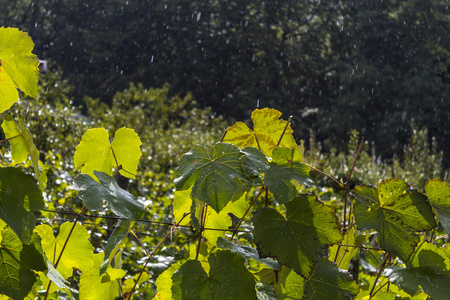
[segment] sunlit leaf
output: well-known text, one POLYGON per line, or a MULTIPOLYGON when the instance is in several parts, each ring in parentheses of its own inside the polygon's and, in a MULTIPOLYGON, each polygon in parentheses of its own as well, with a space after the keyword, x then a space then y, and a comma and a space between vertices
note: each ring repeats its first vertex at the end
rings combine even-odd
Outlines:
POLYGON ((227 204, 230 200, 237 199, 243 193, 244 189, 243 183, 246 182, 241 166, 240 158, 241 152, 237 147, 230 144, 217 143, 214 148, 214 154, 212 157, 208 155, 205 148, 201 146, 197 146, 181 158, 177 172, 175 183, 177 190, 186 190, 192 186, 192 192, 191 197, 206 203, 212 207, 216 212, 220 212, 227 204))
POLYGON ((437 179, 433 179, 428 181, 425 186, 425 191, 429 199, 431 204, 437 212, 438 218, 440 223, 448 235, 450 232, 450 187, 447 183, 437 179))
POLYGON ((104 259, 103 253, 99 253, 94 255, 94 262, 93 271, 91 274, 87 274, 83 273, 80 278, 79 289, 80 299, 103 300, 114 300, 120 293, 120 289, 119 280, 123 278, 126 274, 125 270, 119 269, 110 268, 104 273, 100 275, 99 270, 100 265, 104 259))
POLYGON ((345 233, 342 244, 349 245, 351 246, 343 246, 339 247, 339 245, 333 245, 329 250, 329 261, 335 261, 339 268, 346 270, 348 270, 351 259, 356 255, 358 251, 359 251, 357 247, 350 247, 355 244, 355 228, 353 227, 345 233))
POLYGON ((78 291, 70 287, 70 283, 61 275, 57 269, 55 269, 52 263, 48 258, 47 260, 47 269, 48 269, 45 277, 41 275, 44 273, 40 272, 39 271, 40 274, 42 282, 44 286, 48 286, 49 281, 53 282, 55 286, 51 287, 49 293, 50 294, 57 290, 61 290, 72 296, 73 299, 78 299, 78 291))
POLYGON ((120 128, 115 134, 115 138, 110 145, 108 132, 103 128, 94 128, 86 131, 80 143, 76 148, 74 159, 75 170, 82 167, 81 172, 85 174, 93 175, 93 170, 103 172, 111 176, 113 175, 113 168, 117 168, 121 166, 120 174, 126 177, 135 178, 135 175, 141 154, 140 148, 141 142, 139 137, 132 129, 126 128, 120 128))
POLYGON ((408 260, 419 240, 416 232, 428 230, 436 226, 433 213, 431 207, 427 201, 427 197, 422 193, 414 189, 403 181, 396 179, 380 182, 378 190, 373 186, 362 185, 358 186, 352 191, 352 195, 356 198, 354 210, 357 228, 361 230, 374 229, 378 231, 377 241, 381 248, 398 256, 404 261, 408 260))
POLYGON ((329 261, 325 258, 321 258, 315 266, 311 276, 306 279, 302 277, 290 269, 286 268, 283 269, 280 275, 280 282, 277 291, 277 299, 327 299, 331 300, 348 299, 357 295, 359 291, 358 286, 355 281, 352 280, 351 276, 348 272, 338 268, 335 263, 329 261))
POLYGON ((166 270, 161 274, 158 277, 155 283, 155 284, 157 288, 156 298, 154 299, 161 300, 169 300, 173 299, 172 296, 172 279, 173 273, 179 269, 181 265, 180 263, 174 263, 166 270))
MULTIPOLYGON (((173 213, 175 222, 177 222, 183 217, 184 213, 186 213, 190 212, 192 201, 191 196, 190 198, 191 190, 189 189, 187 190, 175 191, 174 195, 174 199, 172 203, 173 209, 173 213)), ((188 225, 191 219, 187 217, 183 219, 183 221, 179 224, 182 225, 188 225)))
POLYGON ((280 120, 281 112, 274 109, 265 108, 254 110, 251 117, 254 125, 254 130, 249 129, 243 122, 237 122, 232 126, 227 129, 223 142, 234 144, 240 148, 249 147, 254 147, 260 149, 264 154, 266 156, 270 157, 274 148, 276 147, 281 137, 283 138, 278 146, 283 147, 288 147, 294 149, 298 147, 292 135, 293 131, 290 125, 287 124, 288 122, 284 120, 280 120))
MULTIPOLYGON (((63 278, 66 279, 71 276, 74 268, 78 269, 82 272, 91 272, 93 265, 94 248, 89 241, 90 235, 84 227, 77 223, 74 228, 68 241, 62 256, 56 268, 63 278)), ((73 226, 73 223, 67 222, 60 226, 59 235, 55 238, 51 227, 47 225, 38 225, 35 229, 42 239, 42 247, 46 255, 53 264, 55 264, 58 258, 70 232, 73 226)))
POLYGON ((173 299, 201 299, 205 300, 226 299, 256 299, 255 284, 251 274, 245 267, 243 258, 227 250, 218 250, 210 255, 209 260, 210 268, 209 275, 204 271, 200 262, 196 260, 189 260, 180 267, 172 276, 173 283, 172 288, 173 299))
POLYGON ((256 148, 248 147, 241 150, 244 154, 242 158, 243 167, 246 175, 250 177, 256 177, 263 173, 263 182, 269 189, 277 201, 281 204, 285 203, 295 198, 298 194, 297 187, 290 181, 294 180, 300 183, 311 187, 313 184, 312 180, 308 178, 310 168, 299 162, 295 154, 297 150, 289 148, 282 148, 278 147, 273 150, 272 159, 270 163, 264 154, 256 148))
POLYGON ((9 28, 1 27, 0 30, 0 113, 10 108, 14 103, 18 101, 18 93, 16 88, 18 88, 26 94, 35 98, 37 95, 37 87, 39 72, 39 61, 35 55, 31 53, 34 47, 34 43, 27 33, 19 31, 17 28, 9 28))
POLYGON ((39 210, 44 207, 44 203, 42 195, 36 183, 29 177, 18 169, 10 167, 6 168, 0 168, 0 218, 7 223, 17 235, 23 243, 29 243, 37 219, 29 210, 39 210))
POLYGON ((24 120, 22 116, 19 117, 19 125, 15 122, 11 116, 5 113, 3 124, 2 122, 2 128, 5 134, 5 136, 9 141, 11 145, 11 154, 14 164, 21 163, 27 160, 29 154, 33 165, 34 171, 38 180, 41 191, 46 187, 47 179, 46 175, 43 171, 42 173, 39 160, 39 150, 35 147, 32 136, 25 124, 24 120))
POLYGON ((313 268, 316 261, 321 257, 327 255, 327 245, 331 245, 341 241, 342 237, 338 221, 333 211, 333 208, 319 201, 315 195, 301 195, 285 205, 287 209, 286 218, 273 208, 265 208, 255 214, 252 219, 254 226, 253 232, 256 245, 261 257, 271 257, 275 258, 280 262, 293 269, 304 277, 308 277, 313 268))

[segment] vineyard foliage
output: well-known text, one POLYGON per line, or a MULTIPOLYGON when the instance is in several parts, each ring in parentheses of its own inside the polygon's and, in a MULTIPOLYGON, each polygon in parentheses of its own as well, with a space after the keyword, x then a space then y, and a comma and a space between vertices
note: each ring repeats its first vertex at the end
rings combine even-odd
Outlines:
MULTIPOLYGON (((428 180, 422 189, 403 180, 378 178, 377 186, 368 184, 353 185, 352 172, 360 179, 357 166, 368 159, 362 143, 351 152, 353 164, 347 170, 346 179, 340 181, 307 162, 308 154, 295 140, 289 120, 283 120, 279 111, 267 108, 255 110, 252 114, 253 127, 239 121, 227 129, 215 145, 204 143, 194 147, 177 162, 172 162, 173 157, 162 154, 160 146, 147 147, 150 131, 143 119, 150 118, 160 137, 170 132, 173 138, 206 134, 203 128, 187 130, 189 122, 185 110, 191 98, 178 99, 166 109, 154 113, 151 106, 167 96, 167 89, 145 91, 133 85, 111 108, 127 127, 118 127, 108 115, 107 108, 94 99, 87 99, 88 109, 96 118, 77 141, 72 163, 63 163, 56 153, 51 152, 42 158, 33 140, 52 148, 41 136, 47 132, 30 132, 26 122, 30 109, 20 109, 18 89, 33 97, 37 95, 38 64, 27 34, 16 29, 1 27, 0 32, 0 105, 3 115, 4 148, 3 161, 0 171, 0 299, 54 299, 59 298, 82 299, 330 299, 447 299, 450 285, 450 253, 448 249, 448 235, 450 231, 450 185, 438 179, 428 180), (175 173, 159 178, 152 172, 152 167, 166 171, 172 163, 178 166, 175 173), (54 212, 74 216, 70 222, 52 217, 54 212), (157 204, 154 200, 158 193, 166 194, 170 200, 157 204), (147 97, 143 104, 133 103, 133 95, 147 97), (119 101, 133 111, 131 116, 120 109, 119 101), (165 224, 162 231, 142 224, 165 224), (166 115, 172 116, 174 125, 163 120, 166 115), (54 169, 58 162, 69 170, 54 169), (68 212, 66 200, 76 212, 68 212), (153 157, 162 158, 158 165, 153 157), (12 105, 11 114, 5 113, 12 105)), ((198 110, 189 107, 188 112, 203 116, 198 110)), ((202 123, 206 128, 216 121, 202 123)))

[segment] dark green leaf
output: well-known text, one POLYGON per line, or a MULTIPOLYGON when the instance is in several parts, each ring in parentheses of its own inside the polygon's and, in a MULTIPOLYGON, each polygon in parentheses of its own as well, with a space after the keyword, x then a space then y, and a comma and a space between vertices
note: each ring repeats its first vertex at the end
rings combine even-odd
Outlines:
POLYGON ((177 172, 177 176, 175 179, 175 185, 178 190, 185 190, 193 186, 192 191, 192 197, 208 204, 218 213, 226 206, 229 201, 237 199, 243 191, 244 186, 243 184, 246 180, 243 173, 240 160, 241 154, 240 150, 234 145, 222 143, 217 143, 214 148, 214 156, 210 157, 203 146, 197 146, 181 158, 177 172))
POLYGON ((270 268, 274 270, 281 270, 282 266, 276 261, 271 259, 264 258, 260 258, 257 250, 251 247, 247 246, 243 246, 237 245, 233 242, 225 238, 219 237, 217 241, 217 246, 220 248, 229 250, 239 255, 244 258, 251 258, 255 260, 264 264, 270 268))
POLYGON ((338 268, 335 263, 329 261, 325 258, 321 258, 316 264, 313 272, 310 277, 306 279, 300 276, 292 270, 285 267, 280 274, 280 282, 276 292, 279 299, 327 299, 331 300, 348 299, 357 295, 359 291, 358 286, 352 279, 350 274, 348 272, 338 268))
POLYGON ((172 276, 173 283, 172 290, 173 299, 214 300, 219 299, 223 300, 228 299, 232 300, 239 299, 256 299, 255 283, 250 272, 245 267, 245 260, 241 257, 227 250, 219 250, 209 256, 209 260, 210 268, 209 275, 204 271, 200 262, 196 260, 189 260, 180 267, 172 276))
POLYGON ((308 277, 316 261, 321 257, 327 255, 327 246, 340 242, 343 238, 341 234, 339 223, 333 211, 333 208, 319 201, 315 195, 301 195, 285 205, 287 209, 286 218, 274 209, 270 208, 265 208, 255 214, 252 219, 254 226, 254 239, 261 257, 273 257, 278 259, 278 261, 290 267, 303 276, 308 277))
POLYGON ((78 195, 90 210, 97 210, 101 208, 104 200, 108 203, 111 209, 115 214, 124 218, 133 220, 134 221, 138 221, 144 212, 144 206, 137 201, 136 197, 119 187, 114 178, 102 172, 94 171, 95 176, 99 179, 100 183, 96 181, 90 176, 86 174, 79 174, 75 179, 73 188, 79 191, 78 195))
POLYGON ((9 167, 7 168, 0 168, 0 218, 6 222, 17 235, 23 243, 28 244, 30 241, 33 229, 37 220, 33 213, 29 212, 31 210, 38 210, 44 207, 43 197, 39 188, 32 178, 31 178, 18 169, 9 167))
POLYGON ((41 243, 41 238, 36 232, 31 236, 31 241, 29 245, 25 244, 24 243, 23 248, 20 254, 20 260, 22 264, 30 269, 37 271, 43 271, 47 270, 46 262, 44 256, 44 254, 41 243))
POLYGON ((378 190, 371 186, 363 185, 357 186, 351 193, 356 199, 354 210, 357 228, 361 230, 374 229, 378 231, 377 241, 381 248, 398 256, 404 261, 408 260, 419 240, 416 232, 428 230, 436 226, 433 213, 425 195, 410 186, 403 181, 396 179, 380 182, 378 190))
POLYGON ((450 187, 447 183, 437 179, 433 179, 428 181, 425 186, 425 191, 429 199, 432 206, 436 209, 439 221, 447 234, 450 234, 450 187))
POLYGON ((241 150, 244 154, 242 158, 243 167, 248 177, 255 177, 264 174, 263 179, 264 185, 266 185, 279 203, 282 204, 287 202, 298 196, 298 192, 296 186, 291 183, 292 180, 311 187, 314 183, 308 178, 309 172, 309 168, 305 165, 295 160, 300 158, 300 156, 296 154, 295 149, 278 147, 273 150, 271 163, 269 162, 264 154, 258 149, 251 147, 247 147, 241 150))
POLYGON ((108 269, 110 261, 112 261, 123 241, 125 239, 134 223, 129 220, 120 220, 116 226, 113 232, 108 239, 105 249, 105 259, 100 268, 100 276, 108 269))
POLYGON ((36 280, 36 276, 30 268, 28 260, 22 261, 23 244, 14 232, 9 228, 7 227, 1 231, 0 254, 0 294, 4 294, 14 299, 22 299, 27 296, 36 280))

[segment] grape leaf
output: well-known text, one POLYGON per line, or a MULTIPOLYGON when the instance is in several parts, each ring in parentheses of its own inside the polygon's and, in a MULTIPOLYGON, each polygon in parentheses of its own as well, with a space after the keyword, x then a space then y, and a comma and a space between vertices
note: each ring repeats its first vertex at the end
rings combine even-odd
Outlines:
POLYGON ((428 181, 425 186, 425 191, 428 197, 431 204, 435 209, 437 211, 438 219, 447 234, 450 234, 450 187, 447 183, 437 179, 433 179, 428 181))
POLYGON ((237 199, 240 197, 246 188, 245 184, 247 181, 244 176, 241 166, 240 158, 241 154, 240 150, 234 145, 222 143, 217 143, 214 148, 214 156, 210 157, 203 146, 197 146, 181 158, 177 171, 177 176, 174 181, 177 190, 184 190, 189 189, 192 185, 192 192, 191 197, 199 200, 208 204, 217 212, 223 209, 229 201, 237 199))
POLYGON ((211 244, 215 245, 219 237, 223 237, 226 232, 221 230, 228 229, 232 224, 232 220, 229 214, 232 214, 239 218, 243 217, 243 216, 249 205, 245 199, 245 197, 241 197, 240 199, 233 202, 229 202, 218 214, 213 210, 209 209, 207 211, 205 224, 205 228, 212 229, 222 229, 220 230, 205 230, 203 233, 203 237, 208 240, 211 244))
POLYGON ((142 144, 140 139, 133 129, 121 128, 116 131, 113 142, 110 145, 108 132, 103 128, 94 128, 86 131, 80 143, 76 148, 74 159, 75 171, 82 167, 81 172, 85 174, 93 175, 94 170, 103 172, 109 175, 113 175, 113 168, 122 167, 120 174, 126 177, 134 178, 137 171, 137 167, 141 155, 140 146, 142 144))
MULTIPOLYGON (((348 270, 351 259, 359 252, 358 248, 354 247, 349 247, 343 246, 339 247, 339 245, 333 245, 329 250, 329 261, 336 261, 340 269, 348 270), (336 253, 338 253, 337 259, 336 257, 336 253)), ((346 232, 343 239, 342 244, 349 245, 355 245, 355 228, 353 227, 346 232)))
POLYGON ((298 147, 292 135, 293 131, 290 125, 286 124, 289 122, 279 119, 282 113, 274 109, 265 108, 253 110, 251 117, 254 125, 254 132, 241 122, 237 122, 232 126, 227 129, 223 141, 225 143, 229 143, 238 146, 239 148, 248 147, 252 147, 260 149, 264 154, 266 156, 270 157, 274 148, 276 147, 281 137, 283 138, 278 146, 292 148, 294 149, 298 147))
POLYGON ((204 299, 202 300, 215 299, 256 299, 255 284, 251 274, 245 267, 243 258, 227 250, 218 250, 210 255, 209 260, 210 268, 209 275, 204 271, 200 262, 196 260, 189 260, 180 267, 172 276, 173 283, 172 288, 173 299, 204 299))
POLYGON ((265 258, 260 258, 257 250, 251 247, 242 245, 238 245, 231 241, 227 239, 220 237, 217 241, 217 247, 224 249, 229 250, 239 255, 244 258, 251 258, 255 260, 264 264, 270 268, 274 270, 281 270, 281 265, 276 261, 271 259, 265 258))
MULTIPOLYGON (((93 264, 93 255, 94 248, 89 241, 90 235, 84 227, 77 223, 74 228, 68 241, 63 254, 57 268, 62 277, 65 279, 72 275, 73 268, 76 268, 83 272, 91 273, 93 264)), ((73 223, 65 222, 60 227, 59 235, 55 238, 51 227, 47 225, 38 225, 35 229, 42 239, 42 247, 47 257, 55 263, 58 258, 69 233, 73 227, 73 223)))
POLYGON ((39 72, 39 61, 35 55, 31 53, 34 47, 34 43, 27 33, 19 31, 17 28, 7 28, 1 27, 0 30, 0 113, 10 108, 14 103, 18 101, 18 93, 16 87, 23 91, 26 94, 35 98, 37 95, 37 87, 39 72))
POLYGON ((283 264, 288 266, 304 277, 308 277, 316 261, 322 256, 326 256, 327 252, 327 246, 340 242, 343 238, 340 230, 340 226, 331 206, 329 206, 319 201, 315 195, 308 194, 306 195, 301 195, 285 205, 287 209, 286 218, 274 209, 270 208, 265 208, 256 213, 252 219, 254 226, 253 233, 260 257, 273 257, 283 264))
POLYGON ((48 270, 45 276, 42 272, 38 272, 42 282, 43 286, 48 286, 50 280, 56 285, 50 287, 49 294, 50 294, 57 290, 61 290, 72 296, 70 297, 73 299, 78 299, 78 291, 70 287, 70 283, 61 275, 57 269, 56 270, 51 262, 47 257, 47 268, 48 270))
POLYGON ((105 254, 105 259, 101 265, 100 270, 100 275, 104 273, 108 268, 110 263, 113 259, 123 242, 123 241, 127 236, 131 229, 131 228, 135 223, 129 220, 119 220, 119 221, 111 235, 109 237, 105 249, 104 256, 105 254))
POLYGON ((155 283, 156 287, 157 287, 157 291, 155 299, 160 300, 171 300, 172 298, 172 293, 171 289, 173 281, 172 280, 173 273, 179 269, 181 265, 180 263, 174 263, 167 269, 161 274, 158 277, 155 283))
POLYGON ((325 258, 321 258, 316 264, 311 276, 305 279, 290 269, 285 268, 281 271, 280 278, 280 282, 277 291, 277 299, 328 299, 332 300, 343 299, 349 299, 357 295, 359 291, 358 285, 352 280, 351 276, 348 272, 338 268, 335 263, 329 261, 325 258))
POLYGON ((5 113, 3 124, 2 122, 2 128, 5 134, 6 139, 10 139, 9 141, 11 145, 11 154, 14 164, 20 163, 26 160, 29 154, 33 165, 34 171, 38 180, 40 187, 42 191, 46 187, 47 179, 46 174, 41 171, 39 160, 39 150, 35 147, 32 136, 25 124, 23 117, 19 115, 19 125, 15 122, 11 116, 5 113))
POLYGON ((264 154, 258 149, 251 147, 247 147, 241 150, 244 154, 242 157, 242 163, 247 177, 256 177, 264 174, 263 179, 264 185, 266 185, 274 196, 278 203, 283 204, 295 198, 298 194, 297 187, 290 182, 293 180, 308 186, 312 186, 313 184, 312 180, 308 178, 310 168, 299 162, 295 154, 297 152, 295 149, 278 147, 273 150, 271 163, 269 162, 264 154))
POLYGON ((95 176, 98 178, 99 182, 95 181, 91 176, 84 174, 80 174, 75 178, 73 187, 72 188, 79 191, 78 195, 85 204, 89 210, 98 210, 102 208, 103 202, 105 200, 116 215, 138 222, 145 211, 142 203, 138 202, 135 196, 120 188, 114 178, 102 172, 94 171, 95 176))
MULTIPOLYGON (((175 223, 181 219, 183 215, 191 210, 192 200, 190 197, 191 191, 191 189, 187 189, 189 190, 175 191, 174 195, 174 199, 172 203, 173 208, 173 212, 175 223)), ((179 225, 188 225, 190 221, 190 219, 186 217, 182 221, 179 225)))
POLYGON ((45 207, 42 195, 38 187, 34 181, 20 170, 12 167, 8 167, 6 168, 0 168, 0 218, 6 222, 17 235, 22 242, 26 244, 30 242, 31 236, 37 220, 33 213, 29 212, 31 210, 39 210, 45 207))
POLYGON ((100 275, 99 270, 100 265, 104 259, 104 253, 99 253, 94 255, 94 261, 93 272, 89 274, 83 273, 80 278, 79 289, 80 299, 85 299, 114 300, 120 293, 120 286, 118 281, 126 275, 125 271, 121 269, 110 268, 104 273, 100 275))
POLYGON ((352 193, 355 198, 354 211, 357 227, 361 230, 374 229, 378 231, 377 241, 381 248, 394 254, 400 257, 403 261, 407 261, 413 252, 416 245, 419 241, 419 238, 415 232, 427 230, 431 229, 436 226, 433 213, 425 195, 413 188, 403 181, 396 179, 392 179, 379 183, 378 190, 374 187, 365 185, 356 186, 352 193))
MULTIPOLYGON (((0 244, 0 294, 8 295, 10 297, 14 299, 22 299, 27 296, 33 285, 36 280, 36 278, 30 266, 28 258, 24 258, 25 253, 23 253, 23 244, 14 232, 8 226, 0 232, 1 239, 0 244)), ((39 259, 39 256, 34 258, 39 259)))
POLYGON ((389 280, 412 296, 416 294, 420 285, 424 292, 434 299, 447 299, 450 292, 450 279, 449 275, 450 267, 450 260, 436 245, 425 242, 421 242, 417 247, 413 255, 407 264, 407 268, 403 268, 396 266, 386 268, 385 273, 389 280))

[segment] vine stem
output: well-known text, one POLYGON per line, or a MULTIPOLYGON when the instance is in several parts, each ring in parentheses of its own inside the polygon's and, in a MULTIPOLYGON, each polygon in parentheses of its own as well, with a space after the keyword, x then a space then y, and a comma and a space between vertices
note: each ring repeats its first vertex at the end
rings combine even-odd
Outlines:
MULTIPOLYGON (((148 258, 137 279, 135 282, 133 287, 129 294, 128 298, 126 299, 130 300, 133 293, 134 293, 136 286, 140 279, 140 278, 149 262, 152 257, 155 253, 162 245, 166 239, 172 235, 173 231, 169 229, 169 231, 157 245, 151 253, 149 253, 140 241, 135 235, 139 242, 144 248, 148 256, 148 258)), ((184 213, 180 220, 179 220, 175 226, 179 226, 183 219, 190 214, 190 212, 188 213, 184 213)))
POLYGON ((263 186, 260 191, 257 195, 253 200, 247 209, 243 216, 239 221, 239 222, 234 230, 231 239, 230 237, 230 241, 232 241, 240 226, 242 222, 245 218, 250 209, 262 193, 262 192, 266 190, 267 189, 263 186))
MULTIPOLYGON (((86 208, 86 206, 84 205, 78 214, 68 235, 62 248, 58 258, 55 264, 54 265, 55 269, 56 269, 59 263, 63 253, 65 249, 73 231, 79 219, 82 215, 83 212, 86 208)), ((51 279, 48 284, 44 300, 47 299, 48 295, 52 283, 51 279)))
MULTIPOLYGON (((388 254, 382 264, 375 280, 372 288, 369 294, 369 299, 370 299, 377 293, 373 293, 380 276, 383 271, 386 264, 389 258, 390 261, 391 253, 388 253, 388 254)), ((378 293, 378 290, 377 291, 378 293)))
MULTIPOLYGON (((363 144, 364 138, 365 137, 362 137, 354 160, 347 180, 345 184, 344 185, 345 189, 344 202, 344 208, 343 223, 342 228, 347 230, 346 227, 346 218, 347 206, 349 190, 350 180, 358 157, 363 144)), ((336 263, 340 250, 341 246, 339 245, 335 255, 334 262, 336 263)), ((349 212, 349 219, 351 214, 349 212)), ((349 224, 350 226, 350 221, 349 224)))
POLYGON ((13 136, 13 137, 2 140, 0 140, 0 143, 3 143, 9 141, 18 137, 22 135, 20 133, 19 135, 13 136))
POLYGON ((306 166, 315 171, 325 176, 330 179, 336 183, 342 188, 346 187, 342 184, 342 183, 338 181, 334 178, 322 171, 306 163, 305 164, 306 166))
POLYGON ((285 133, 287 129, 290 124, 291 121, 293 117, 292 115, 290 116, 289 117, 285 127, 284 128, 284 129, 282 133, 276 146, 277 147, 279 146, 285 133))
POLYGON ((202 208, 201 218, 200 223, 200 229, 199 233, 197 249, 196 254, 196 258, 194 259, 198 260, 198 258, 200 250, 202 236, 202 232, 203 232, 206 219, 207 207, 207 206, 205 203, 202 208))

